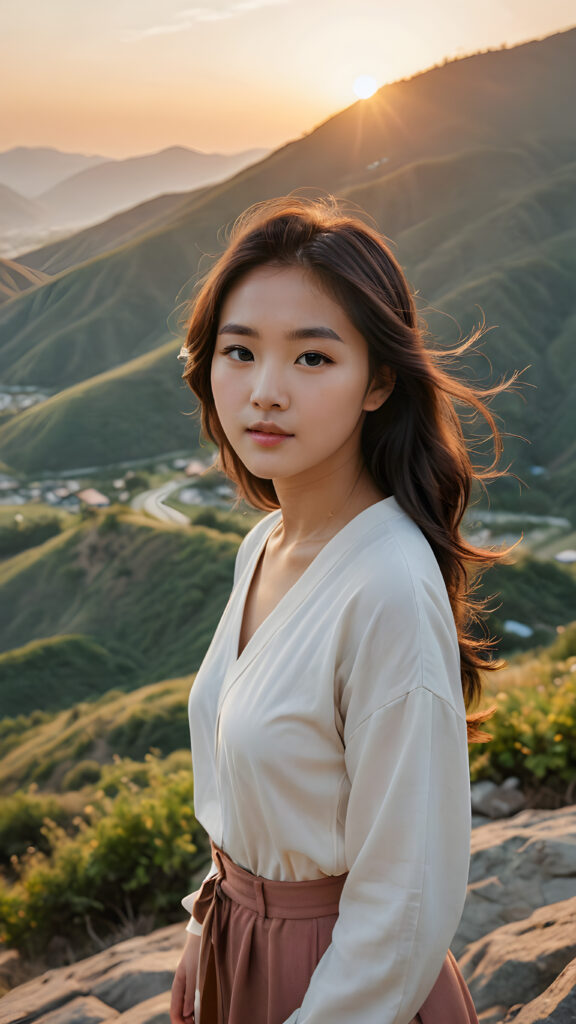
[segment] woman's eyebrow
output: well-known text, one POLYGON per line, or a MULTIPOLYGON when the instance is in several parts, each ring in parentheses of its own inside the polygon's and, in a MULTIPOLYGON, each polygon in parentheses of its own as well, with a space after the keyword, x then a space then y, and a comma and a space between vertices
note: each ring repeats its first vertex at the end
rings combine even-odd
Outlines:
MULTIPOLYGON (((329 340, 343 341, 343 339, 331 328, 324 326, 313 326, 309 327, 294 329, 286 333, 287 340, 304 340, 310 338, 323 338, 329 340)), ((259 338, 260 336, 258 331, 248 326, 231 322, 223 325, 218 331, 218 335, 232 334, 250 337, 259 338)))

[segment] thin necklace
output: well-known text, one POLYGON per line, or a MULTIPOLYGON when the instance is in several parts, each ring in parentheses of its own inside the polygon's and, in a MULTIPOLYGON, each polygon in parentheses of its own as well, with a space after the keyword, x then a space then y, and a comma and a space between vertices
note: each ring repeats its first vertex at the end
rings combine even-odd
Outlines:
MULTIPOLYGON (((362 466, 351 489, 342 505, 337 511, 331 511, 320 529, 321 532, 336 516, 341 514, 348 504, 360 480, 365 468, 362 466)), ((311 535, 300 541, 295 542, 293 547, 307 543, 316 539, 319 531, 317 529, 311 535)), ((282 527, 283 523, 282 518, 280 521, 273 529, 268 539, 269 541, 273 534, 282 527)), ((327 543, 334 534, 332 534, 326 540, 327 543)))

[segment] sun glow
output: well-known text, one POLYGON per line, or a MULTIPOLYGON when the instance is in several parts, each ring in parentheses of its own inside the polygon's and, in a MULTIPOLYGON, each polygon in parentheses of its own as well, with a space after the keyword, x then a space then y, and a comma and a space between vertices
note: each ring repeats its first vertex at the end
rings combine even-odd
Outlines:
POLYGON ((356 96, 360 99, 365 99, 371 97, 376 92, 378 85, 375 78, 369 75, 361 75, 355 79, 353 86, 353 90, 356 96))

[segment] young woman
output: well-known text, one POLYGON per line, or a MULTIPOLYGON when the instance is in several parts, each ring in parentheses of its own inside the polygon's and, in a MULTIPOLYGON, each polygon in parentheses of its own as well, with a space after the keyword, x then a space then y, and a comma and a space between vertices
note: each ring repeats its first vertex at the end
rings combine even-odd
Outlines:
POLYGON ((445 373, 446 351, 427 348, 404 275, 379 233, 334 202, 286 198, 260 203, 237 221, 231 240, 197 294, 186 338, 184 378, 199 399, 204 433, 219 446, 221 466, 248 502, 268 512, 241 542, 236 561, 233 591, 191 691, 189 708, 197 817, 211 838, 213 865, 201 888, 182 901, 193 914, 172 990, 171 1024, 470 1024, 477 1021, 472 1000, 449 948, 464 907, 469 863, 470 803, 467 740, 486 738, 479 728, 489 713, 465 716, 480 691, 480 669, 499 667, 484 656, 493 641, 474 638, 468 630, 483 605, 470 599, 469 569, 505 556, 468 545, 458 531, 474 479, 494 478, 502 441, 483 399, 509 387, 512 380, 481 392, 445 373), (487 420, 495 441, 495 461, 484 473, 471 464, 454 402, 470 404, 487 420))

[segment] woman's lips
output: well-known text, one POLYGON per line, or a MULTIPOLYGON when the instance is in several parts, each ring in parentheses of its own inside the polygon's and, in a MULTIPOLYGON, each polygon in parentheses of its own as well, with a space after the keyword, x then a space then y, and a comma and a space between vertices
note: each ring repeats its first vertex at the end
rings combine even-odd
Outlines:
POLYGON ((257 430, 248 430, 250 437, 258 444, 265 446, 274 446, 293 437, 291 434, 275 433, 269 433, 257 430))

